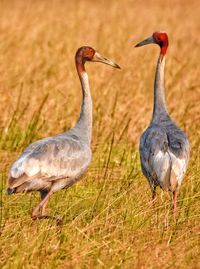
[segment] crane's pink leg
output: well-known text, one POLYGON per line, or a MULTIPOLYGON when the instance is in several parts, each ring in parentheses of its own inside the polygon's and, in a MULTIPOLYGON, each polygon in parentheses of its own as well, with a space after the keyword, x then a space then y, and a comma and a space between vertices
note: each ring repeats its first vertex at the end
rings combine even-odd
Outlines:
POLYGON ((177 200, 178 192, 176 189, 173 193, 173 208, 174 216, 176 216, 177 210, 177 200))
POLYGON ((156 188, 154 187, 152 191, 152 205, 155 206, 156 198, 156 188))
MULTIPOLYGON (((48 203, 48 199, 45 204, 42 206, 41 211, 41 216, 45 216, 46 215, 46 211, 45 211, 47 203, 48 203)), ((48 192, 49 191, 42 191, 40 192, 41 200, 42 200, 47 196, 48 192)))
POLYGON ((48 202, 48 201, 47 199, 43 205, 42 204, 41 212, 41 216, 44 217, 46 216, 46 206, 48 202))
POLYGON ((33 220, 37 219, 37 218, 42 216, 43 218, 45 215, 45 209, 47 204, 50 197, 53 193, 52 191, 49 191, 38 205, 33 211, 32 214, 32 218, 33 220), (41 209, 41 215, 39 212, 41 209))

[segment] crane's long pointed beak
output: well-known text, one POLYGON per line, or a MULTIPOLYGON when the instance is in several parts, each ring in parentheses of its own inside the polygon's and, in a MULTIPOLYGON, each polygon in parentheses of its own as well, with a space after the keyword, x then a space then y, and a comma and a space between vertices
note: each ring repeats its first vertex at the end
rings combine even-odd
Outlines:
POLYGON ((121 69, 119 65, 108 59, 102 56, 100 53, 96 52, 95 53, 92 60, 94 62, 101 62, 108 65, 113 66, 115 68, 121 69))
POLYGON ((135 45, 135 47, 138 47, 143 46, 149 44, 155 43, 155 42, 153 38, 153 36, 150 37, 142 41, 135 45))

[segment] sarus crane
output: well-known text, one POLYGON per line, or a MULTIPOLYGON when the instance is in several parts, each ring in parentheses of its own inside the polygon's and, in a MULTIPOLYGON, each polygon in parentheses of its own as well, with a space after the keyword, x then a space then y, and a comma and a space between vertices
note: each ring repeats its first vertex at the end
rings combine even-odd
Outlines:
POLYGON ((93 62, 100 62, 116 68, 121 68, 110 60, 103 57, 91 47, 87 46, 83 46, 77 50, 75 57, 75 62, 82 89, 82 103, 80 116, 75 126, 67 132, 54 136, 42 139, 31 144, 25 149, 16 161, 12 165, 9 172, 7 193, 10 194, 22 192, 38 191, 40 192, 41 200, 37 207, 33 209, 32 214, 33 219, 41 218, 46 216, 45 209, 48 201, 51 195, 59 190, 67 188, 75 183, 86 171, 91 161, 92 154, 91 149, 92 123, 92 101, 89 84, 88 76, 86 72, 85 65, 86 61, 93 62))
POLYGON ((164 32, 155 32, 152 36, 137 44, 135 47, 138 47, 149 44, 157 44, 160 48, 160 54, 157 63, 156 73, 154 85, 154 102, 152 118, 150 124, 141 137, 140 142, 140 155, 142 172, 148 180, 152 191, 152 202, 155 203, 156 195, 156 187, 159 186, 165 191, 169 191, 173 193, 173 208, 174 214, 176 213, 177 201, 177 196, 185 173, 188 165, 189 160, 190 148, 188 139, 186 135, 175 123, 171 118, 167 110, 166 105, 164 89, 164 75, 165 61, 168 44, 168 35, 164 32))

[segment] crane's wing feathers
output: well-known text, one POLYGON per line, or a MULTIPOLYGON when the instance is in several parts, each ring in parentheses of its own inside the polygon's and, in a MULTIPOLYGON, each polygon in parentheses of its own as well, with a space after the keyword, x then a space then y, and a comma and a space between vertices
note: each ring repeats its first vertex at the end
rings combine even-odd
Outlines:
POLYGON ((150 125, 147 129, 143 134, 141 138, 140 145, 140 155, 142 167, 142 171, 149 181, 151 186, 160 185, 164 189, 168 190, 171 188, 175 188, 175 184, 180 183, 186 170, 189 158, 189 143, 186 136, 181 130, 176 127, 172 128, 164 128, 150 125))
POLYGON ((186 158, 188 163, 189 159, 189 156, 190 148, 188 139, 184 132, 183 132, 178 128, 172 128, 167 132, 167 136, 169 147, 171 151, 176 157, 181 158, 186 158))
POLYGON ((168 142, 167 137, 165 133, 155 129, 155 130, 151 128, 148 128, 143 134, 141 137, 140 146, 140 155, 142 166, 143 173, 144 173, 146 177, 152 181, 152 184, 159 179, 158 178, 155 167, 156 166, 160 167, 158 166, 162 165, 158 163, 160 158, 161 161, 161 156, 165 154, 167 152, 168 146, 168 142))
POLYGON ((91 153, 90 148, 80 141, 75 135, 65 136, 61 136, 46 138, 38 141, 34 143, 27 147, 17 160, 12 166, 10 170, 10 176, 14 179, 19 179, 19 181, 15 181, 15 184, 20 185, 21 182, 34 178, 41 178, 50 180, 54 180, 58 178, 68 177, 72 178, 76 177, 80 174, 86 169, 90 162, 91 158, 91 153))

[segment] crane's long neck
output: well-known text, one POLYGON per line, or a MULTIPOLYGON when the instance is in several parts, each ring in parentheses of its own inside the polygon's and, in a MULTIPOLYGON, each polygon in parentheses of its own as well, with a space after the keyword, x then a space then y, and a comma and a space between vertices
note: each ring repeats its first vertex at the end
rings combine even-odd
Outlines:
POLYGON ((81 131, 82 136, 84 136, 89 144, 91 143, 92 129, 92 101, 89 84, 88 76, 85 69, 84 64, 82 61, 76 61, 76 65, 78 74, 80 79, 82 90, 82 100, 81 111, 79 119, 76 125, 76 128, 80 129, 81 131))
POLYGON ((158 59, 156 70, 156 73, 154 87, 154 104, 152 121, 156 123, 161 121, 164 120, 169 117, 166 106, 165 96, 164 89, 164 77, 165 59, 165 55, 160 54, 159 58, 158 59))

